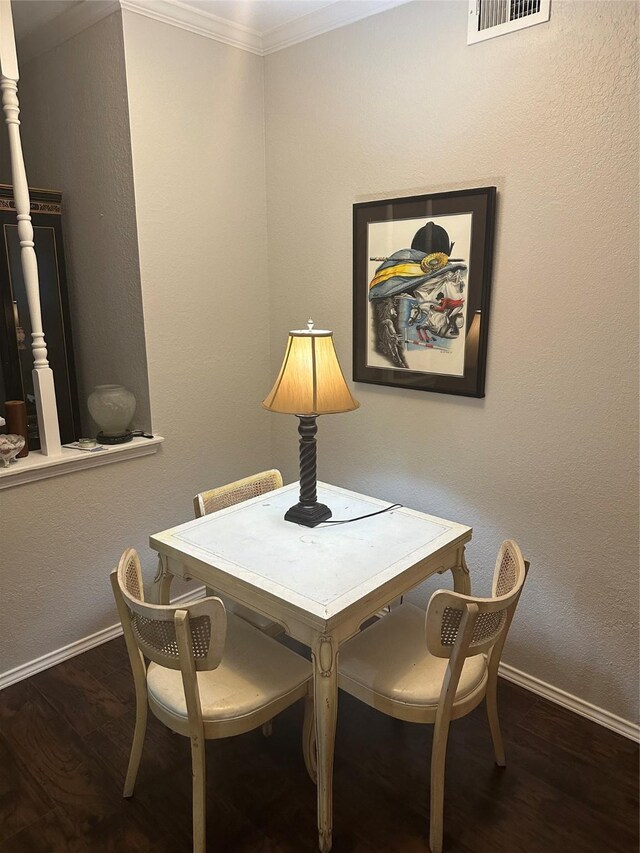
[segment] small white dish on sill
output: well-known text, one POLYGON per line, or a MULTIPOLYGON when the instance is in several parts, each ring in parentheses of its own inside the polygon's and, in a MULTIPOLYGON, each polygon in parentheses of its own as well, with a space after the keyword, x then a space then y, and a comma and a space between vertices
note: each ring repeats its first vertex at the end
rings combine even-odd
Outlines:
POLYGON ((13 461, 23 448, 25 444, 25 437, 13 434, 0 435, 0 456, 5 468, 9 466, 10 462, 13 461))
POLYGON ((129 443, 102 448, 100 452, 91 451, 85 452, 63 446, 59 455, 45 456, 39 451, 30 451, 29 455, 20 459, 18 464, 4 468, 0 463, 0 491, 40 480, 76 472, 89 468, 97 467, 157 453, 165 439, 156 433, 152 439, 134 437, 129 443))

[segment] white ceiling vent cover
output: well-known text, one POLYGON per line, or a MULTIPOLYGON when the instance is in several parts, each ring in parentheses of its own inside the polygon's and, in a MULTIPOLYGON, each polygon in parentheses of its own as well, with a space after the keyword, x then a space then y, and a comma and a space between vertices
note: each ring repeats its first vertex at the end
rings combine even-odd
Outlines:
POLYGON ((467 43, 471 44, 548 21, 550 17, 550 6, 551 0, 469 0, 468 31, 467 43))

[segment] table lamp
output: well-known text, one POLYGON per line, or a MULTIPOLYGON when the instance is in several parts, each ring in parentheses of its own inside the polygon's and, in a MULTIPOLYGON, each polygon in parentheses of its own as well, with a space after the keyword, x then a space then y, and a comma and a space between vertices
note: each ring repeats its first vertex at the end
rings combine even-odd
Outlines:
POLYGON ((268 410, 281 413, 294 414, 299 418, 300 452, 300 493, 299 502, 290 508, 285 515, 285 519, 312 528, 331 517, 331 509, 317 501, 316 484, 316 419, 318 415, 351 411, 359 407, 359 403, 353 398, 347 386, 336 355, 332 331, 313 329, 313 321, 309 320, 307 329, 290 331, 283 363, 272 390, 262 404, 268 410))

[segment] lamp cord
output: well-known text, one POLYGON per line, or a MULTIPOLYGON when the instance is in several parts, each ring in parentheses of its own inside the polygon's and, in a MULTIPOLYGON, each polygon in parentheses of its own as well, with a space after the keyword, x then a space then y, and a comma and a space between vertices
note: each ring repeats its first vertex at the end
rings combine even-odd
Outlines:
POLYGON ((396 508, 402 508, 403 504, 397 503, 372 513, 352 518, 337 520, 327 520, 316 526, 320 526, 349 523, 355 521, 364 519, 388 512, 396 508))

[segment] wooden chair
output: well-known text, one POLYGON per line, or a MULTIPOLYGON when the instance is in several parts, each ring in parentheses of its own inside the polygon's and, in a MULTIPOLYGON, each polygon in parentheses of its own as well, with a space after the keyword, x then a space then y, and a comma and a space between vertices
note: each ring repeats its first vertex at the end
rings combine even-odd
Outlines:
POLYGON ((342 646, 339 661, 339 687, 369 705, 397 719, 413 722, 434 724, 431 764, 430 842, 431 853, 442 853, 444 782, 446 750, 450 722, 469 713, 485 698, 488 718, 497 765, 505 766, 504 748, 498 720, 496 690, 500 657, 528 570, 517 543, 509 540, 502 543, 496 562, 491 598, 480 598, 440 589, 431 596, 426 614, 411 604, 402 604, 342 646))
MULTIPOLYGON (((277 469, 271 469, 245 478, 198 494, 193 499, 196 519, 198 518, 276 489, 283 486, 282 474, 277 469)), ((224 596, 220 596, 228 611, 243 619, 266 634, 273 637, 277 636, 283 632, 282 626, 266 617, 224 596)), ((214 591, 207 589, 207 595, 216 595, 214 591)))
POLYGON ((306 699, 303 733, 303 754, 308 771, 313 779, 313 769, 309 752, 313 727, 312 670, 310 663, 282 645, 226 611, 222 601, 214 596, 186 606, 154 605, 145 603, 139 558, 135 550, 127 549, 111 574, 111 582, 126 641, 136 689, 136 721, 132 747, 123 793, 124 798, 132 795, 141 758, 149 706, 155 716, 173 731, 191 739, 193 789, 193 853, 204 853, 206 847, 205 786, 205 740, 236 735, 259 727, 300 698, 306 699))

